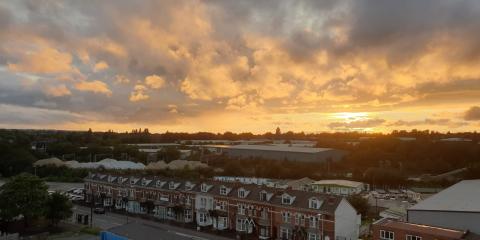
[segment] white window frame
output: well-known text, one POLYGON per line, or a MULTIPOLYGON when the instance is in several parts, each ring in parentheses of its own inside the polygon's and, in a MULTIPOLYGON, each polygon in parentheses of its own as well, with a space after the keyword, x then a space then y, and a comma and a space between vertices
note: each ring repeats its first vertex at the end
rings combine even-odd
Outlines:
POLYGON ((184 212, 184 217, 185 221, 191 221, 192 217, 192 211, 189 209, 185 209, 184 212))
POLYGON ((208 190, 208 186, 207 185, 203 183, 201 186, 201 191, 203 192, 207 192, 208 190))
POLYGON ((245 198, 245 194, 246 196, 245 191, 244 189, 239 189, 238 192, 238 197, 241 198, 245 198))
POLYGON ((395 238, 394 234, 395 235, 393 231, 381 230, 380 231, 380 239, 385 240, 394 240, 395 238), (392 236, 387 236, 387 235, 391 235, 392 236))
POLYGON ((200 197, 200 207, 202 208, 206 208, 207 206, 207 199, 204 197, 200 197))
POLYGON ((290 205, 291 203, 292 197, 287 195, 283 195, 285 196, 282 196, 282 204, 285 205, 290 205))
POLYGON ((260 193, 260 201, 267 201, 268 197, 267 192, 263 191, 261 192, 260 193))
POLYGON ((282 212, 282 219, 284 223, 290 223, 291 217, 290 219, 291 215, 290 212, 282 212))
POLYGON ((407 234, 406 236, 406 240, 422 240, 422 237, 414 235, 407 234))
POLYGON ((238 204, 238 214, 243 215, 245 215, 246 211, 246 206, 243 204, 238 204))
POLYGON ((199 223, 207 223, 207 214, 205 213, 199 213, 199 223))
POLYGON ((316 199, 310 199, 309 204, 309 208, 314 209, 319 209, 319 201, 316 199))
POLYGON ((220 195, 227 195, 227 188, 224 186, 223 185, 220 189, 220 195))
POLYGON ((308 238, 306 239, 311 240, 320 240, 320 235, 315 233, 308 233, 308 238))
POLYGON ((292 231, 288 228, 280 227, 280 238, 283 238, 285 232, 286 236, 286 239, 290 239, 292 236, 292 231))

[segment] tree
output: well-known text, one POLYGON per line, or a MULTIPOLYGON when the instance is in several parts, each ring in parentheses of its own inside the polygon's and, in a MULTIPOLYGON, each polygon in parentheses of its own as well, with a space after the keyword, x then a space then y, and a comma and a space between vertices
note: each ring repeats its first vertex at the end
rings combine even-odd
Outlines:
POLYGON ((72 216, 73 212, 72 211, 72 204, 66 196, 56 192, 49 196, 46 202, 45 209, 45 217, 50 220, 52 225, 57 225, 60 220, 66 219, 72 216))
POLYGON ((362 217, 366 217, 369 207, 368 200, 364 198, 360 195, 356 194, 349 197, 348 198, 349 203, 355 208, 358 213, 362 215, 362 217))
POLYGON ((48 196, 47 189, 47 185, 39 178, 30 174, 23 173, 14 177, 0 188, 0 212, 4 221, 10 221, 14 218, 21 215, 23 216, 25 225, 28 226, 29 220, 39 216, 43 213, 46 200, 48 196))

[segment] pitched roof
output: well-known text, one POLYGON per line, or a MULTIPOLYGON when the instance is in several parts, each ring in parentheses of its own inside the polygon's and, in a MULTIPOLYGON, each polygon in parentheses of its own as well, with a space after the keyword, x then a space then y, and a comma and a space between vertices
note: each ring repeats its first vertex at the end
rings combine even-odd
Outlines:
MULTIPOLYGON (((342 199, 342 197, 320 193, 286 189, 271 188, 271 187, 248 184, 226 182, 222 182, 211 180, 199 180, 191 181, 183 179, 173 178, 169 178, 154 176, 140 176, 114 175, 118 176, 113 184, 129 186, 131 185, 130 181, 124 181, 123 183, 119 183, 119 177, 134 178, 139 180, 132 184, 141 187, 149 187, 164 190, 169 190, 169 186, 168 183, 173 181, 179 184, 175 190, 181 190, 201 194, 207 194, 219 197, 226 197, 241 201, 243 200, 248 201, 263 202, 269 204, 279 205, 288 208, 298 208, 314 210, 309 208, 309 201, 311 198, 315 198, 323 203, 317 211, 322 212, 326 212, 333 214, 340 203, 342 199), (282 196, 284 193, 295 197, 294 201, 289 205, 282 204, 282 196), (243 189, 249 192, 244 198, 239 197, 238 190, 243 188, 243 189), (231 189, 226 195, 221 195, 220 190, 224 186, 231 189), (201 188, 202 183, 211 186, 207 192, 203 192, 201 188), (270 196, 265 200, 261 199, 260 192, 264 191, 270 196), (195 184, 192 189, 187 189, 186 184, 187 182, 195 184), (165 184, 158 186, 156 181, 165 182, 165 184), (152 181, 141 181, 144 179, 150 180, 152 181)), ((101 174, 91 174, 85 178, 96 181, 106 182, 113 178, 106 177, 101 174)))
POLYGON ((425 210, 448 211, 473 212, 480 212, 480 179, 475 180, 465 180, 458 183, 432 196, 408 209, 409 210, 425 210))

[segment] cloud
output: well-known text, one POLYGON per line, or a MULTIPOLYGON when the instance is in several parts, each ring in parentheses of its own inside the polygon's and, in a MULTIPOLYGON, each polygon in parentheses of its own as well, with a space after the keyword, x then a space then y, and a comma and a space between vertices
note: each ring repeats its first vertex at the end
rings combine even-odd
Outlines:
POLYGON ((131 93, 129 99, 132 102, 136 102, 145 100, 149 99, 149 96, 144 92, 148 89, 143 85, 138 84, 136 85, 135 85, 134 89, 131 93))
POLYGON ((464 116, 464 120, 471 121, 475 121, 480 120, 480 107, 476 106, 472 106, 465 112, 464 116))
POLYGON ((384 123, 385 121, 384 119, 380 119, 376 118, 374 119, 370 119, 360 120, 348 122, 333 122, 328 124, 328 127, 332 129, 360 129, 371 128, 376 127, 384 123))
POLYGON ((130 83, 130 80, 126 77, 122 75, 116 75, 115 78, 115 83, 120 84, 125 84, 130 83))
POLYGON ((406 126, 410 127, 415 126, 438 126, 459 127, 467 125, 469 125, 468 124, 464 122, 452 121, 451 119, 441 118, 434 119, 430 118, 427 118, 423 120, 418 120, 410 121, 400 120, 393 122, 389 123, 388 126, 393 126, 402 127, 406 126))
POLYGON ((109 88, 107 84, 103 82, 98 80, 93 80, 95 81, 82 81, 75 84, 75 88, 80 91, 85 91, 89 92, 105 94, 105 95, 110 96, 112 95, 112 91, 109 88))
POLYGON ((49 96, 55 97, 59 97, 71 95, 71 91, 63 84, 56 86, 47 86, 45 89, 45 93, 49 96))
POLYGON ((147 76, 145 79, 145 85, 149 86, 149 87, 154 89, 158 89, 162 88, 165 84, 166 81, 161 77, 156 75, 150 75, 152 76, 147 76))
POLYGON ((8 63, 8 69, 14 72, 42 73, 48 74, 57 73, 61 73, 70 72, 74 69, 71 65, 72 61, 72 55, 66 52, 61 52, 56 49, 48 47, 46 47, 39 50, 32 52, 27 52, 22 55, 17 63, 8 63))
POLYGON ((105 70, 109 68, 109 65, 104 61, 99 61, 101 62, 97 62, 94 66, 94 72, 99 72, 105 70))

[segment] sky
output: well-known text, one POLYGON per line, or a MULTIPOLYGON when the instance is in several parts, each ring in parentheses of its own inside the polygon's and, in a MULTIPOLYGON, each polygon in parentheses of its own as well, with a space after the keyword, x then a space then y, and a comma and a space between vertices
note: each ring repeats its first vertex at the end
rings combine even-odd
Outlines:
POLYGON ((0 0, 0 128, 21 128, 113 131, 124 131, 136 128, 149 128, 150 132, 180 131, 243 132, 261 133, 274 130, 278 125, 283 131, 307 132, 346 131, 388 132, 393 130, 427 129, 445 132, 474 131, 480 126, 480 0, 384 0, 241 0, 112 0, 94 1, 46 0, 16 1, 0 0))

